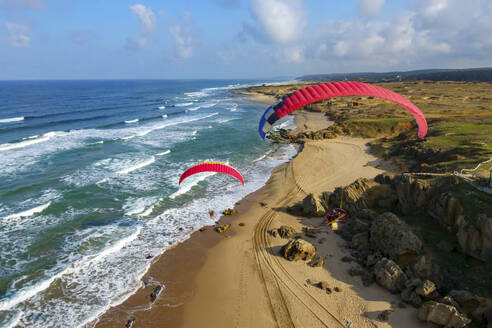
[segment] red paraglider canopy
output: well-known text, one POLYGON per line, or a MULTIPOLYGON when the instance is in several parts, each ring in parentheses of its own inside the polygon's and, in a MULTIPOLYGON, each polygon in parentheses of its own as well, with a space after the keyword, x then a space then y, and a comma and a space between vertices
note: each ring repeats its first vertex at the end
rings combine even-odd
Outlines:
POLYGON ((402 96, 390 90, 377 86, 360 82, 344 81, 339 82, 333 82, 318 84, 301 89, 283 98, 283 100, 267 109, 260 120, 259 132, 263 139, 270 126, 277 120, 306 105, 326 99, 335 97, 359 95, 364 96, 371 96, 385 99, 393 102, 409 110, 416 120, 419 129, 418 136, 422 138, 427 134, 427 123, 424 115, 417 106, 402 96))
POLYGON ((240 181, 244 186, 244 180, 241 174, 237 170, 230 166, 226 164, 218 162, 205 162, 191 167, 184 172, 181 176, 179 180, 179 185, 185 179, 192 175, 203 172, 216 172, 220 173, 227 174, 234 177, 240 181))

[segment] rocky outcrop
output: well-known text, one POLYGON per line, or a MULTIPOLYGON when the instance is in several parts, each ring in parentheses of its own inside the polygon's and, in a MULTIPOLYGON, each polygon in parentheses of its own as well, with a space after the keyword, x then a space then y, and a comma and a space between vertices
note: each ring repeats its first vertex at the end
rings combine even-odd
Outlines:
POLYGON ((236 215, 239 213, 236 209, 233 209, 229 208, 223 211, 223 215, 229 216, 236 215))
POLYGON ((380 251, 383 255, 387 256, 393 260, 399 261, 402 256, 409 255, 416 255, 420 253, 422 246, 422 242, 408 227, 402 220, 392 213, 387 212, 378 216, 371 226, 370 231, 370 240, 372 248, 380 251))
POLYGON ((417 179, 409 175, 402 175, 399 182, 396 186, 396 191, 397 193, 399 206, 404 215, 413 214, 417 211, 423 212, 426 209, 428 201, 435 195, 430 180, 417 179))
POLYGON ((310 243, 302 239, 295 239, 290 241, 285 245, 281 248, 281 253, 283 257, 290 261, 305 260, 309 260, 313 259, 316 254, 316 250, 314 246, 310 243))
POLYGON ((464 315, 459 312, 454 306, 433 301, 430 301, 423 304, 419 311, 418 315, 420 320, 451 328, 462 328, 466 326, 472 321, 464 315))
POLYGON ((492 300, 482 297, 477 296, 467 291, 459 290, 453 290, 449 292, 450 298, 459 304, 460 311, 469 316, 476 321, 485 324, 489 324, 489 326, 492 326, 492 300))
POLYGON ((305 197, 302 203, 303 213, 306 216, 312 216, 319 217, 323 216, 326 212, 326 211, 321 202, 320 199, 311 193, 311 194, 305 197))
POLYGON ((377 283, 388 290, 393 293, 398 293, 404 289, 406 284, 407 278, 405 274, 397 264, 391 260, 386 258, 383 258, 375 264, 374 269, 375 278, 377 283))
POLYGON ((369 180, 365 178, 360 178, 353 183, 346 187, 342 188, 336 188, 334 192, 329 196, 329 204, 332 206, 337 206, 341 203, 343 197, 343 208, 347 210, 350 214, 354 214, 370 207, 369 200, 367 193, 370 189, 380 184, 377 183, 377 182, 369 180))
POLYGON ((486 260, 492 260, 492 218, 490 218, 485 215, 480 215, 475 222, 468 222, 461 227, 460 228, 457 234, 458 241, 464 253, 486 260))
POLYGON ((459 200, 452 196, 448 193, 443 193, 433 197, 428 205, 427 214, 428 214, 435 219, 444 227, 449 231, 457 232, 460 226, 464 225, 464 220, 463 209, 459 200))

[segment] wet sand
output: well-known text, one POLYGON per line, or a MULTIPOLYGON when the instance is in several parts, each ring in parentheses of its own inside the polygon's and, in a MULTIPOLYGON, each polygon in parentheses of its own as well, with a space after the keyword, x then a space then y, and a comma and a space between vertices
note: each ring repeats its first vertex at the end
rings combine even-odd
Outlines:
MULTIPOLYGON (((122 304, 110 310, 100 318, 97 327, 124 327, 130 318, 135 318, 134 327, 346 327, 349 320, 355 327, 429 327, 417 320, 416 308, 399 309, 396 305, 400 298, 375 285, 363 287, 360 277, 352 277, 346 272, 352 264, 339 261, 350 252, 343 247, 341 238, 321 225, 321 219, 294 217, 284 210, 303 199, 307 194, 333 190, 339 186, 346 185, 361 177, 371 178, 382 172, 370 163, 377 163, 377 158, 368 153, 367 139, 337 138, 338 139, 307 142, 295 159, 274 169, 265 187, 243 199, 238 207, 239 215, 220 219, 233 225, 226 234, 218 234, 209 227, 203 232, 195 232, 190 239, 167 251, 155 261, 143 279, 148 284, 122 304), (310 268, 304 261, 290 262, 280 257, 277 251, 289 240, 271 236, 266 232, 283 224, 289 225, 300 231, 303 226, 314 226, 323 230, 316 239, 305 238, 315 245, 318 253, 326 258, 324 267, 310 268), (308 278, 312 281, 327 281, 331 287, 340 287, 342 292, 329 294, 305 282, 308 278), (380 311, 391 308, 395 309, 388 322, 380 322, 376 318, 380 311), (166 286, 152 305, 149 294, 159 283, 166 286)), ((299 129, 314 128, 331 124, 327 120, 316 114, 300 114, 295 120, 299 129)))

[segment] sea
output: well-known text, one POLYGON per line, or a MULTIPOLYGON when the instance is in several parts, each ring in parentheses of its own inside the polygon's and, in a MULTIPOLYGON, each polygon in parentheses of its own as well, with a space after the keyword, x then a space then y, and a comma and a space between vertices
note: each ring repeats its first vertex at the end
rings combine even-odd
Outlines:
MULTIPOLYGON (((247 101, 245 97, 231 93, 232 89, 268 82, 247 80, 96 80, 92 81, 0 81, 0 327, 84 327, 110 307, 122 302, 141 286, 141 279, 155 256, 188 238, 193 231, 215 223, 208 214, 209 209, 220 213, 265 184, 273 168, 293 157, 297 151, 291 146, 276 146, 261 140, 257 131, 259 118, 267 106, 247 101), (223 174, 205 173, 194 175, 178 185, 179 177, 189 166, 206 161, 226 162, 240 171, 246 180, 244 188, 236 179, 223 174)), ((279 125, 286 128, 293 127, 292 119, 287 118, 279 125)))

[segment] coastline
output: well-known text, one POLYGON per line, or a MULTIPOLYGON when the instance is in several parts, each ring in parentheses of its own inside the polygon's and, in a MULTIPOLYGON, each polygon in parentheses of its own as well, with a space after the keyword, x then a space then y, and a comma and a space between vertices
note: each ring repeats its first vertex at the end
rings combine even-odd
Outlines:
MULTIPOLYGON (((340 247, 341 238, 333 234, 327 234, 325 244, 315 246, 329 258, 324 268, 310 268, 302 262, 288 262, 277 258, 278 248, 287 241, 279 238, 269 238, 266 233, 269 228, 285 224, 293 225, 299 232, 303 226, 319 225, 311 219, 295 217, 286 213, 284 208, 301 200, 306 194, 332 190, 338 186, 348 184, 360 177, 372 178, 382 171, 367 164, 378 159, 368 153, 367 139, 340 138, 307 143, 294 159, 275 168, 265 186, 241 200, 235 208, 240 212, 238 216, 220 217, 219 224, 232 224, 231 230, 223 234, 216 233, 210 225, 204 232, 196 231, 187 240, 166 251, 154 260, 143 279, 147 284, 121 304, 101 315, 94 327, 123 327, 134 319, 137 327, 195 327, 207 322, 207 326, 220 327, 249 327, 296 326, 300 323, 315 327, 344 325, 346 320, 358 327, 391 327, 395 322, 400 327, 427 327, 417 320, 414 309, 398 309, 392 316, 389 323, 378 322, 374 320, 378 312, 391 308, 398 299, 378 286, 363 287, 360 280, 347 274, 350 265, 339 261, 348 251, 340 247), (313 287, 303 282, 307 279, 325 280, 340 287, 344 292, 328 298, 313 287), (154 281, 158 281, 164 285, 164 290, 152 304, 149 296, 157 285, 154 281), (307 306, 314 299, 320 299, 317 304, 307 306), (348 164, 339 166, 338 160, 348 164)), ((331 124, 318 113, 302 113, 294 118, 298 130, 319 128, 320 124, 331 124)), ((247 100, 266 101, 253 95, 247 100)))

